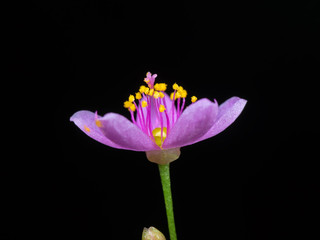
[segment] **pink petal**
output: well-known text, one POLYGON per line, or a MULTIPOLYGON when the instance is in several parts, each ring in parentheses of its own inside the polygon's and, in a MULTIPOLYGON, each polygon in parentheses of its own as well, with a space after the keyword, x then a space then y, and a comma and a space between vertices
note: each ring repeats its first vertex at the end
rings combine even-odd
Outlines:
POLYGON ((214 103, 207 99, 200 99, 200 100, 192 104, 185 109, 175 124, 172 128, 163 144, 163 148, 166 149, 180 147, 192 144, 208 132, 208 131, 213 125, 216 119, 218 112, 218 104, 214 103))
POLYGON ((199 141, 212 137, 216 135, 221 132, 233 123, 235 120, 240 114, 244 108, 247 102, 247 100, 239 98, 240 97, 232 97, 219 106, 219 112, 216 121, 212 127, 205 135, 201 137, 199 141))
POLYGON ((75 113, 70 119, 70 121, 73 121, 85 134, 99 142, 114 148, 119 148, 121 149, 122 147, 113 142, 104 135, 97 126, 95 122, 95 113, 89 111, 83 110, 75 113))
POLYGON ((153 142, 149 136, 145 134, 142 130, 126 118, 124 116, 114 113, 108 113, 98 120, 103 124, 100 128, 101 132, 109 139, 113 142, 125 149, 137 151, 144 151, 159 150, 160 148, 153 142))

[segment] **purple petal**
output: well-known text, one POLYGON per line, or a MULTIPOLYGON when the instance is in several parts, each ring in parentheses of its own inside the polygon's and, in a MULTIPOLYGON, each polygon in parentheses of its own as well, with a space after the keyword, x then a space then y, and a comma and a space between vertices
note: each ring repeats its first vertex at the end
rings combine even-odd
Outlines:
POLYGON ((235 120, 240 114, 244 108, 246 104, 247 100, 239 98, 240 97, 232 97, 219 106, 219 111, 216 122, 214 124, 210 130, 202 137, 201 137, 199 141, 212 137, 223 131, 225 129, 232 124, 235 120))
POLYGON ((70 119, 70 121, 73 121, 85 134, 99 142, 114 148, 121 148, 119 149, 123 148, 113 142, 104 135, 96 124, 95 121, 95 113, 89 111, 83 110, 75 113, 70 119))
POLYGON ((109 139, 113 142, 125 149, 129 150, 140 151, 144 151, 159 150, 160 148, 153 142, 149 136, 145 134, 142 130, 126 118, 124 116, 114 113, 108 113, 98 120, 103 124, 100 128, 101 132, 109 139))
POLYGON ((218 104, 214 103, 207 99, 200 99, 200 100, 192 104, 185 109, 170 131, 166 139, 163 144, 163 148, 166 149, 184 146, 192 144, 208 132, 208 131, 213 125, 216 119, 218 112, 218 104))

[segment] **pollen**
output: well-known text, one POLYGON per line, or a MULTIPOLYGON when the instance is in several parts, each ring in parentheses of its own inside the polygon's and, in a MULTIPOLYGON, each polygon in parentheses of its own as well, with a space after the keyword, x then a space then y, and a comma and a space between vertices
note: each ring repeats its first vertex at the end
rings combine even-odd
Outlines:
POLYGON ((144 93, 146 89, 146 86, 142 85, 141 85, 139 89, 140 94, 141 93, 144 93))
POLYGON ((133 104, 129 101, 125 101, 124 103, 124 107, 127 108, 128 108, 133 104))
POLYGON ((154 92, 154 89, 150 89, 148 94, 149 96, 153 96, 154 92))
POLYGON ((164 98, 165 96, 163 92, 159 92, 159 94, 160 98, 164 98))
POLYGON ((146 86, 144 92, 147 96, 148 94, 150 89, 147 87, 146 86))
POLYGON ((136 109, 135 105, 133 104, 131 104, 129 108, 130 110, 134 112, 136 109))
POLYGON ((165 106, 161 104, 159 108, 159 110, 160 112, 164 112, 166 110, 165 106))
POLYGON ((174 83, 172 87, 174 90, 178 90, 179 86, 177 83, 174 83))
POLYGON ((84 129, 86 132, 90 132, 91 131, 90 128, 85 125, 84 124, 84 129))
POLYGON ((158 99, 160 97, 160 93, 158 91, 154 91, 153 97, 156 99, 158 99))
POLYGON ((180 93, 184 90, 182 86, 179 86, 177 90, 177 91, 181 92, 180 93))
POLYGON ((136 99, 139 100, 143 97, 142 96, 140 92, 137 92, 135 96, 136 99))
POLYGON ((193 103, 197 101, 197 97, 196 96, 192 96, 191 99, 192 104, 193 103))
POLYGON ((132 102, 130 103, 134 102, 135 99, 133 95, 130 95, 128 100, 130 101, 128 102, 132 102))
POLYGON ((154 89, 158 91, 166 91, 167 85, 168 84, 162 83, 158 83, 154 85, 154 89))
POLYGON ((144 108, 148 106, 147 101, 142 101, 141 104, 142 107, 144 108))
POLYGON ((163 83, 160 84, 161 91, 166 91, 167 87, 167 84, 163 83))
POLYGON ((181 92, 181 96, 182 98, 186 98, 187 96, 187 91, 186 90, 182 90, 181 92))
MULTIPOLYGON (((173 100, 174 92, 173 91, 170 95, 170 99, 173 100)), ((174 100, 176 100, 177 96, 175 94, 175 99, 174 100)))
POLYGON ((96 121, 95 119, 95 122, 96 126, 101 127, 102 127, 102 125, 101 121, 97 119, 96 121))

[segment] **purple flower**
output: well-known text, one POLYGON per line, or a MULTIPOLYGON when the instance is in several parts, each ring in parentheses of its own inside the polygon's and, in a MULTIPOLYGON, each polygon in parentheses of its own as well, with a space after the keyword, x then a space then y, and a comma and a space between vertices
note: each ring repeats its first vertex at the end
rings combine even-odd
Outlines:
POLYGON ((165 93, 167 86, 165 83, 158 83, 154 84, 156 76, 148 72, 145 81, 149 86, 142 85, 139 90, 134 96, 130 95, 128 100, 124 102, 124 107, 128 109, 131 115, 131 121, 125 117, 116 113, 108 113, 101 117, 96 113, 84 110, 76 112, 70 119, 85 133, 90 137, 104 144, 114 148, 136 151, 145 151, 148 159, 159 164, 166 164, 179 158, 180 154, 180 148, 206 139, 216 135, 232 124, 242 111, 247 101, 238 97, 232 97, 219 106, 216 100, 212 101, 206 98, 198 100, 195 96, 191 97, 191 105, 185 108, 185 104, 187 91, 177 84, 173 84, 173 91, 170 97, 165 93))

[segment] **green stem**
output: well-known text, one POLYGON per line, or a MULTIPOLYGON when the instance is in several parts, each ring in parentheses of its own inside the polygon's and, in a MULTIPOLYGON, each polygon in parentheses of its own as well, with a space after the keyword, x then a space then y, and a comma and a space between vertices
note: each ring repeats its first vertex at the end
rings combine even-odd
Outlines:
POLYGON ((163 165, 158 164, 159 168, 162 186, 164 197, 166 210, 168 225, 170 237, 170 240, 177 240, 175 225, 174 218, 171 188, 170 177, 169 164, 163 165))

